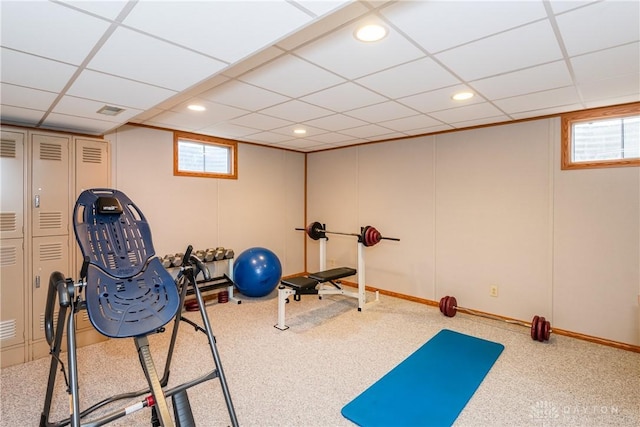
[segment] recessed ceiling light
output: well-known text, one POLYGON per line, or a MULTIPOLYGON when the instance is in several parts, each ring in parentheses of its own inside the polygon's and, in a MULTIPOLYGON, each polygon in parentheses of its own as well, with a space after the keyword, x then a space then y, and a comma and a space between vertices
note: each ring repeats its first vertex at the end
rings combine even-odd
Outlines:
POLYGON ((193 105, 189 105, 187 108, 193 111, 205 111, 206 109, 205 107, 200 105, 192 104, 193 105))
POLYGON ((460 101, 469 99, 473 97, 475 95, 471 92, 461 92, 454 94, 452 97, 453 100, 460 101))
POLYGON ((293 130, 294 134, 298 135, 302 135, 306 134, 307 131, 306 130, 301 128, 298 128, 293 130))
POLYGON ((378 41, 384 38, 387 34, 387 29, 381 25, 375 24, 370 24, 358 28, 354 34, 357 39, 364 42, 373 42, 378 41))

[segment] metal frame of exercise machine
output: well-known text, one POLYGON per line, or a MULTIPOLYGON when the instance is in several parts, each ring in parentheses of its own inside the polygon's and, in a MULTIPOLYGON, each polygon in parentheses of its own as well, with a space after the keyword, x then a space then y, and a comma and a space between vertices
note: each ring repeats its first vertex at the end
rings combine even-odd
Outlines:
POLYGON ((219 377, 231 424, 236 427, 238 423, 202 295, 195 278, 196 270, 208 271, 206 266, 192 254, 192 246, 187 247, 177 279, 173 278, 155 255, 149 226, 143 214, 123 192, 110 189, 91 189, 83 192, 79 197, 73 212, 74 231, 84 259, 78 283, 56 271, 50 276, 45 313, 45 336, 50 347, 51 361, 43 411, 40 420, 40 427, 83 426, 100 426, 147 407, 151 408, 151 426, 174 426, 166 398, 171 398, 176 426, 184 427, 195 425, 187 393, 188 388, 219 377), (89 319, 97 331, 110 338, 133 338, 147 383, 147 388, 110 397, 81 411, 78 383, 78 364, 75 330, 75 316, 86 309, 89 319), (180 322, 185 321, 207 337, 215 368, 205 375, 169 389, 167 385, 180 322), (49 420, 58 366, 61 366, 70 400, 70 417, 54 423, 49 420), (165 332, 165 325, 174 320, 162 378, 156 370, 149 346, 148 335, 165 332), (187 290, 192 290, 198 300, 202 326, 183 317, 182 312, 187 290), (140 398, 137 402, 114 410, 91 420, 84 420, 97 410, 120 400, 140 398), (67 338, 68 377, 60 357, 63 336, 66 332, 67 338), (57 322, 54 329, 54 309, 56 298, 60 307, 57 322))
MULTIPOLYGON (((306 277, 302 276, 282 280, 278 290, 278 322, 274 327, 283 331, 289 328, 285 323, 286 307, 290 296, 294 296, 294 300, 299 301, 301 295, 309 294, 318 295, 321 299, 323 295, 344 295, 358 300, 358 311, 362 311, 365 306, 379 301, 379 291, 375 290, 375 300, 367 302, 366 297, 365 266, 365 257, 364 248, 373 244, 367 245, 367 230, 374 229, 373 227, 363 227, 360 234, 340 233, 335 234, 351 235, 358 237, 357 264, 357 270, 346 268, 339 268, 326 270, 326 245, 328 240, 326 227, 317 223, 312 223, 306 230, 311 238, 319 241, 319 264, 320 272, 310 274, 306 277), (358 286, 357 291, 348 291, 335 282, 340 279, 354 275, 358 273, 358 286), (322 233, 312 235, 317 226, 321 226, 322 233)), ((386 238, 392 240, 400 240, 393 238, 386 238)))

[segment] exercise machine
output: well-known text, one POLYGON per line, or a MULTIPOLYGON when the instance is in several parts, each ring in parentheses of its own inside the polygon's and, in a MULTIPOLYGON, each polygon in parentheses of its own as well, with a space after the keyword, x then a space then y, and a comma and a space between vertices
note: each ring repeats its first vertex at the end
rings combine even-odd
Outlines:
POLYGON ((218 378, 225 401, 231 426, 237 427, 238 423, 207 312, 195 278, 196 270, 207 271, 203 262, 192 254, 191 245, 185 251, 177 278, 173 278, 155 255, 149 225, 139 208, 121 191, 110 189, 89 189, 80 194, 73 212, 74 231, 84 259, 78 283, 56 271, 50 276, 45 313, 45 336, 50 347, 51 361, 44 405, 39 427, 81 426, 101 426, 144 408, 151 408, 150 421, 152 426, 171 426, 175 425, 183 427, 195 425, 187 391, 193 386, 218 378), (133 338, 147 384, 143 389, 110 397, 81 411, 78 384, 78 362, 75 332, 76 316, 85 310, 93 327, 108 338, 133 338), (177 386, 167 388, 172 357, 181 320, 207 336, 214 367, 209 373, 177 386), (49 420, 58 365, 64 374, 67 392, 70 396, 70 417, 54 423, 49 420), (172 320, 173 325, 162 378, 154 365, 148 337, 153 334, 162 333, 172 320), (181 316, 188 290, 193 291, 199 304, 202 325, 181 316), (136 403, 109 411, 107 406, 124 399, 137 399, 136 403), (60 357, 62 342, 65 333, 67 345, 67 370, 60 357), (90 414, 103 407, 107 413, 90 419, 90 414), (58 318, 54 327, 54 309, 57 298, 59 306, 58 318), (172 401, 174 420, 169 410, 168 398, 172 401))
MULTIPOLYGON (((281 284, 278 289, 278 323, 274 325, 277 329, 284 330, 288 329, 285 323, 286 305, 289 301, 289 297, 293 296, 295 301, 299 301, 302 295, 318 295, 320 299, 325 295, 341 295, 358 299, 358 311, 362 311, 367 304, 366 297, 365 266, 365 248, 376 245, 382 240, 388 240, 399 241, 400 239, 388 237, 384 237, 372 226, 361 227, 360 234, 328 231, 325 225, 318 222, 313 222, 304 229, 296 227, 296 230, 303 231, 312 239, 319 241, 319 265, 320 271, 306 276, 299 276, 281 280, 281 284), (326 270, 326 246, 328 239, 327 234, 337 234, 357 237, 358 246, 357 257, 357 270, 349 267, 342 267, 326 270), (357 291, 346 290, 340 283, 340 279, 356 275, 358 273, 358 284, 357 291)), ((368 303, 379 302, 379 292, 375 290, 375 300, 368 303)))

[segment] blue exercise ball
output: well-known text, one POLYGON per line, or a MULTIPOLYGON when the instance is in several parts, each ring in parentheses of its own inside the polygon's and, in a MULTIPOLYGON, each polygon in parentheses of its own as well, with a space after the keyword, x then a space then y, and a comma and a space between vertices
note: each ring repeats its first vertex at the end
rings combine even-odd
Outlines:
POLYGON ((277 285, 281 279, 282 269, 281 264, 277 256, 273 252, 268 249, 260 247, 253 247, 242 252, 235 260, 233 269, 234 281, 237 288, 243 295, 250 297, 261 297, 270 293, 277 285))

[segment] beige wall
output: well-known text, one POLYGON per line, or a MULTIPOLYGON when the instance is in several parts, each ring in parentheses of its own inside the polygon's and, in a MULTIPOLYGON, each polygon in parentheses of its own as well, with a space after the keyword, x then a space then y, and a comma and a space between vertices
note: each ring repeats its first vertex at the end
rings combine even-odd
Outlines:
MULTIPOLYGON (((559 170, 559 118, 542 120, 416 138, 309 154, 307 158, 307 221, 325 222, 330 230, 358 232, 360 226, 373 225, 386 236, 402 238, 400 242, 385 241, 366 250, 366 283, 379 288, 436 301, 445 295, 456 295, 460 305, 529 321, 534 314, 543 315, 559 328, 640 346, 639 296, 640 289, 640 167, 565 171, 559 170), (490 285, 499 286, 499 297, 489 297, 490 285)), ((155 248, 159 254, 182 251, 190 243, 196 248, 225 245, 239 252, 254 245, 272 249, 282 261, 284 275, 305 271, 304 247, 307 243, 307 271, 318 270, 318 244, 293 229, 304 225, 304 154, 239 143, 239 180, 174 177, 172 173, 172 132, 125 125, 106 137, 112 142, 113 186, 126 192, 139 205, 152 225, 155 248)), ((331 266, 356 266, 356 238, 345 236, 330 236, 327 258, 331 266)))
MULTIPOLYGON (((515 124, 485 128, 310 154, 308 158, 308 221, 326 222, 329 230, 357 232, 360 226, 373 225, 385 235, 402 238, 400 243, 384 242, 366 250, 366 284, 383 289, 438 301, 443 295, 456 295, 459 305, 529 321, 536 314, 545 316, 558 328, 636 345, 640 344, 638 296, 640 292, 640 168, 561 171, 559 167, 560 140, 559 119, 545 119, 515 124), (495 284, 500 289, 498 298, 489 297, 489 287, 495 284)), ((326 257, 339 265, 356 266, 356 243, 354 238, 331 236, 326 257)), ((318 243, 308 240, 308 270, 317 269, 318 243)))
POLYGON ((269 248, 280 258, 285 276, 304 270, 304 238, 293 229, 304 221, 304 154, 246 144, 238 143, 238 164, 239 178, 235 180, 182 177, 173 177, 173 132, 133 126, 125 126, 104 137, 112 142, 113 186, 127 194, 140 208, 151 225, 155 250, 160 255, 184 251, 189 243, 196 249, 221 246, 234 249, 236 256, 249 247, 258 246, 269 248))

